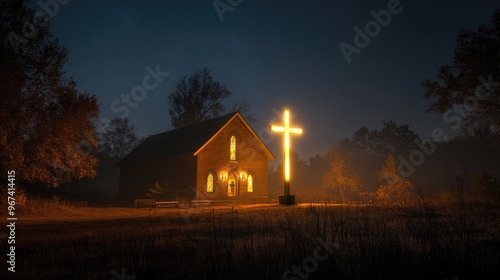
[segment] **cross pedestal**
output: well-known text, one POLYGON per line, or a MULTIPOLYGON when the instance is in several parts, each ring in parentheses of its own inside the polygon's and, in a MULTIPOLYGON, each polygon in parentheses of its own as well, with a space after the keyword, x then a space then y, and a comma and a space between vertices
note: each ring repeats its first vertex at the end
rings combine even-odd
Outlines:
POLYGON ((278 196, 279 200, 279 204, 288 205, 294 205, 295 203, 295 195, 290 195, 290 186, 289 182, 284 181, 284 195, 280 195, 278 196))
POLYGON ((283 117, 284 125, 282 126, 278 126, 272 125, 271 130, 275 132, 284 132, 284 145, 284 163, 283 161, 284 169, 284 194, 279 196, 279 204, 287 205, 291 205, 295 204, 295 195, 290 195, 290 134, 302 134, 302 128, 291 128, 290 125, 289 114, 289 110, 285 109, 284 112, 284 119, 283 117))

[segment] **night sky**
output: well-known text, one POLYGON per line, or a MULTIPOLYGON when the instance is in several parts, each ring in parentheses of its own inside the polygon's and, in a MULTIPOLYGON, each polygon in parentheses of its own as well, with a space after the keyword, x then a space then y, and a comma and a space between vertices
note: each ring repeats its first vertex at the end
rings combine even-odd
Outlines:
MULTIPOLYGON (((422 80, 435 78, 440 65, 451 62, 459 29, 476 28, 481 24, 488 24, 494 11, 500 7, 500 1, 452 1, 400 1, 397 14, 392 14, 390 22, 357 54, 350 55, 351 63, 347 62, 339 46, 343 42, 354 46, 355 26, 363 30, 368 22, 375 20, 369 11, 387 10, 392 1, 307 1, 303 0, 271 1, 228 1, 237 5, 219 17, 212 0, 180 1, 83 1, 71 0, 54 12, 49 28, 69 52, 69 60, 66 65, 67 75, 73 77, 79 84, 78 89, 96 95, 101 106, 101 118, 128 117, 141 137, 171 129, 167 98, 181 78, 205 67, 210 69, 214 78, 234 93, 231 102, 239 98, 248 100, 252 106, 252 112, 258 120, 251 125, 278 157, 280 138, 277 134, 273 139, 265 133, 270 123, 285 106, 290 108, 294 117, 291 123, 304 127, 304 135, 293 138, 293 147, 302 159, 327 152, 335 142, 342 138, 349 137, 362 126, 379 129, 383 120, 394 120, 399 124, 406 123, 423 138, 428 138, 433 128, 443 128, 451 134, 456 133, 440 116, 425 113, 427 105, 423 98, 422 80), (158 66, 161 71, 170 73, 155 89, 147 92, 147 97, 127 114, 112 108, 113 101, 119 107, 125 105, 120 100, 122 95, 130 95, 133 88, 142 84, 147 65, 154 69, 158 66)), ((31 6, 37 10, 43 9, 34 1, 31 6)))

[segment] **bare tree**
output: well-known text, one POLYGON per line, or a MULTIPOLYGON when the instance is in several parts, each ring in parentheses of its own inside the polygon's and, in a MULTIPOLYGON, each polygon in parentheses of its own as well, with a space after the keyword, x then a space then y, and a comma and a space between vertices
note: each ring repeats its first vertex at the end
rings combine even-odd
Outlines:
POLYGON ((138 139, 133 125, 129 124, 128 118, 114 118, 110 123, 108 128, 100 135, 101 141, 101 145, 100 150, 110 157, 120 159, 126 155, 137 145, 138 139))
POLYGON ((249 102, 247 100, 243 99, 237 99, 233 104, 231 108, 230 106, 229 112, 240 112, 250 124, 257 120, 253 114, 251 112, 251 106, 249 102))
POLYGON ((171 119, 171 125, 175 128, 181 127, 216 117, 228 113, 238 111, 250 117, 249 121, 253 121, 253 116, 249 114, 250 110, 250 106, 248 102, 244 100, 237 100, 229 109, 224 103, 225 100, 231 97, 232 93, 224 86, 213 79, 209 69, 205 68, 196 72, 190 78, 183 77, 176 87, 175 91, 169 94, 168 101, 170 107, 169 112, 171 119))

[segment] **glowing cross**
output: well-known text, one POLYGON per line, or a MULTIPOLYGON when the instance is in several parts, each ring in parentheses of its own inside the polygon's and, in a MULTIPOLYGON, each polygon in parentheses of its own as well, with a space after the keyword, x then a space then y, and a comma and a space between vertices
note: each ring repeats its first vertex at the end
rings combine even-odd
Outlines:
POLYGON ((294 128, 290 127, 290 113, 288 109, 285 109, 284 112, 284 118, 283 116, 284 125, 282 126, 271 125, 271 130, 275 132, 284 132, 284 145, 283 143, 284 149, 284 196, 288 197, 290 194, 290 188, 289 184, 290 180, 290 134, 302 134, 303 130, 300 128, 294 128))

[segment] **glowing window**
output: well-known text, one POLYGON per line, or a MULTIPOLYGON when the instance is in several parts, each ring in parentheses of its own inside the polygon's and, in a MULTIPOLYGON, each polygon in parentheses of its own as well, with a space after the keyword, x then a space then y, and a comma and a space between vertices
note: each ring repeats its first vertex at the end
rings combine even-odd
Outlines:
POLYGON ((253 192, 253 177, 252 175, 248 175, 247 184, 247 191, 249 192, 253 192))
POLYGON ((236 160, 236 138, 233 134, 230 139, 230 160, 236 160))
POLYGON ((208 175, 207 182, 207 192, 214 192, 214 178, 212 174, 211 173, 208 175))

